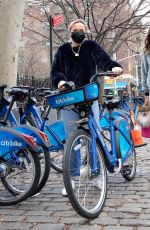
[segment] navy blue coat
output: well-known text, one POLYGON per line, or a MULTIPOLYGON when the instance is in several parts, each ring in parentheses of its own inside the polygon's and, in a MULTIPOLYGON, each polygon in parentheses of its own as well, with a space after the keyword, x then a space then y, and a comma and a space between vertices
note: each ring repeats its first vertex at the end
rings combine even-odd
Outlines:
MULTIPOLYGON (((52 84, 56 89, 60 80, 70 81, 74 81, 75 85, 80 87, 85 85, 89 83, 90 81, 90 77, 96 73, 96 66, 103 71, 111 71, 113 67, 121 67, 121 65, 111 59, 109 55, 94 41, 90 40, 85 40, 82 44, 80 49, 79 56, 76 57, 72 50, 71 43, 66 43, 59 47, 55 55, 54 60, 52 65, 51 76, 52 84)), ((76 52, 78 51, 78 47, 75 47, 74 50, 76 52)))

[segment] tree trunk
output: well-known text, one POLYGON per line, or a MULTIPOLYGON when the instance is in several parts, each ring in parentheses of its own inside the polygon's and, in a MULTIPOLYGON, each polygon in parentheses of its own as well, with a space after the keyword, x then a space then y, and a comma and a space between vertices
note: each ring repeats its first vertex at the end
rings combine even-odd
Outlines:
POLYGON ((18 51, 20 40, 22 24, 23 14, 24 10, 25 0, 0 0, 0 84, 7 84, 8 86, 12 86, 16 85, 17 71, 18 55, 18 51))

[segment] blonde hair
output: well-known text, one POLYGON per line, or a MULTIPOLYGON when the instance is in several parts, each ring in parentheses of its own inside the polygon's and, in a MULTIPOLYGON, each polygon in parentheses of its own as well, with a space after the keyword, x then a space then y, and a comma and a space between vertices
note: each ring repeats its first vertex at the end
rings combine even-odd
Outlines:
POLYGON ((82 23, 85 27, 86 31, 86 33, 91 33, 87 24, 83 19, 77 19, 73 21, 69 24, 68 29, 69 34, 70 33, 72 28, 74 24, 78 23, 82 23))

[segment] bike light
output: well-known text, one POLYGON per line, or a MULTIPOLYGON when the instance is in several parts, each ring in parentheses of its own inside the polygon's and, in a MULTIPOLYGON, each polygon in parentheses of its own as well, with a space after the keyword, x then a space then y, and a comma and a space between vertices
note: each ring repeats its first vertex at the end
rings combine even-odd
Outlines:
POLYGON ((36 144, 34 140, 31 136, 24 134, 22 134, 23 137, 33 145, 35 146, 36 144))
POLYGON ((47 142, 49 142, 49 140, 47 136, 44 132, 39 131, 39 133, 43 139, 47 142))

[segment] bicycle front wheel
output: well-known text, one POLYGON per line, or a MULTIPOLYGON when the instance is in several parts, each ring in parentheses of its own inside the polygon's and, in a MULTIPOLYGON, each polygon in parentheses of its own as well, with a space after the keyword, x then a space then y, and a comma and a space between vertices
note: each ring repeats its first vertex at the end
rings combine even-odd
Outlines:
POLYGON ((92 148, 92 140, 88 133, 83 130, 77 130, 68 140, 66 145, 64 157, 63 162, 63 176, 64 182, 68 197, 73 207, 79 215, 85 218, 91 219, 97 217, 101 212, 105 202, 107 190, 107 174, 105 161, 103 156, 103 152, 97 142, 96 147, 97 170, 93 171, 92 163, 93 161, 93 154, 91 150, 92 148))
POLYGON ((20 163, 17 162, 5 161, 0 160, 0 164, 1 164, 6 167, 6 174, 4 175, 1 174, 0 189, 0 205, 13 205, 18 203, 26 199, 32 194, 33 194, 35 190, 37 187, 40 177, 40 164, 39 159, 36 153, 28 149, 24 150, 22 150, 17 153, 16 154, 20 163))

